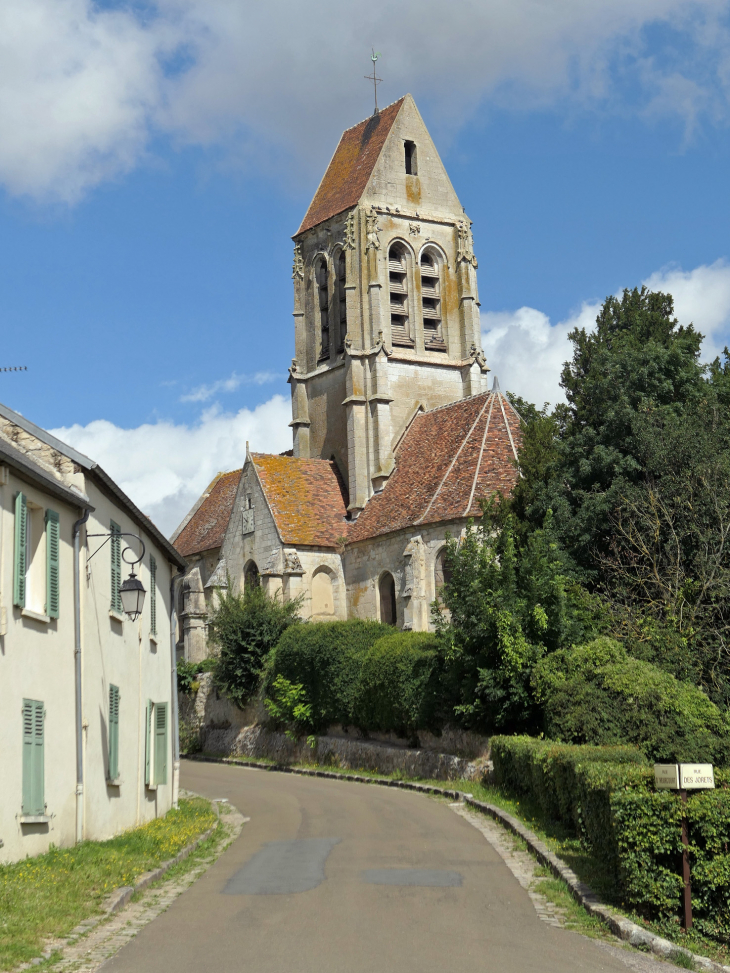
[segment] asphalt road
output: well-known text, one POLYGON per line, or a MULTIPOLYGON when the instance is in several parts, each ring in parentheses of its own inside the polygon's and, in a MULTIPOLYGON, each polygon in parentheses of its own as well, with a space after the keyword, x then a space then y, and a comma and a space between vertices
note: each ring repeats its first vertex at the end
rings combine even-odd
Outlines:
POLYGON ((235 842, 204 875, 103 967, 109 973, 171 972, 180 973, 430 973, 454 969, 518 973, 565 973, 603 971, 622 973, 650 961, 542 922, 525 892, 484 836, 445 804, 418 794, 381 787, 184 761, 181 785, 211 798, 226 798, 251 819, 235 842))

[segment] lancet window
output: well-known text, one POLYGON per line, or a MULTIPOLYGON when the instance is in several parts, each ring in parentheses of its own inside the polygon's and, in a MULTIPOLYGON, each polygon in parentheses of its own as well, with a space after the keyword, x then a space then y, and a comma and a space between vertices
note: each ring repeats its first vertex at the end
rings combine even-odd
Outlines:
POLYGON ((319 360, 328 359, 330 352, 329 313, 329 295, 328 272, 326 260, 322 257, 318 261, 316 267, 316 276, 321 338, 319 360))
POLYGON ((425 349, 435 351, 445 351, 446 347, 443 337, 443 329, 441 295, 441 262, 438 256, 431 250, 425 250, 422 255, 420 263, 424 337, 425 349))
POLYGON ((345 338, 347 334, 347 316, 346 293, 345 287, 346 281, 346 259, 344 251, 340 251, 338 262, 338 278, 337 282, 338 304, 339 315, 337 345, 337 352, 343 351, 345 338))
POLYGON ((407 254, 404 247, 397 243, 390 247, 388 258, 391 325, 391 339, 393 344, 412 347, 414 343, 412 337, 410 326, 409 307, 407 254))

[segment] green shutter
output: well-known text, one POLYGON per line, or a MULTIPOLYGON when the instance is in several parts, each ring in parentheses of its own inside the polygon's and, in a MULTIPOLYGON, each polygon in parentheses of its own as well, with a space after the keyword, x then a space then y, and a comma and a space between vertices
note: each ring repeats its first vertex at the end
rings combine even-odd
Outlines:
POLYGON ((150 634, 157 636, 157 607, 156 603, 157 599, 156 580, 156 561, 154 557, 150 555, 150 634))
POLYGON ((25 495, 21 492, 15 497, 15 536, 14 559, 14 589, 13 604, 21 608, 25 608, 27 557, 27 508, 25 495))
POLYGON ((109 748, 108 775, 109 780, 114 780, 118 778, 119 774, 119 700, 120 698, 119 689, 116 685, 110 684, 109 691, 109 717, 108 726, 109 748))
POLYGON ((145 784, 151 785, 151 762, 152 728, 153 704, 151 700, 148 700, 145 712, 145 784))
POLYGON ((44 790, 44 704, 40 701, 24 699, 22 712, 23 754, 22 803, 22 813, 26 815, 43 815, 45 811, 44 790))
POLYGON ((121 579, 121 535, 121 527, 111 520, 110 525, 110 530, 112 535, 110 543, 111 547, 111 609, 120 613, 122 612, 122 606, 120 593, 121 579))
POLYGON ((156 703, 154 708, 155 712, 155 738, 154 771, 155 784, 167 784, 167 760, 168 726, 167 715, 168 703, 156 703))
POLYGON ((55 511, 48 509, 45 516, 46 528, 46 560, 47 564, 46 599, 46 615, 55 618, 59 618, 59 558, 60 534, 59 515, 55 511))

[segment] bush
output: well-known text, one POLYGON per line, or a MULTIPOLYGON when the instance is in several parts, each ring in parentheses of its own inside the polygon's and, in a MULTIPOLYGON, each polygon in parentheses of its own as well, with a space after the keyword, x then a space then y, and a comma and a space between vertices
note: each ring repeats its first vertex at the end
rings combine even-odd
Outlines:
POLYGON ((199 686, 198 679, 199 675, 204 672, 214 671, 217 664, 217 659, 213 656, 197 662, 188 662, 184 660, 177 661, 177 684, 179 693, 187 694, 196 692, 199 686))
POLYGON ((264 682, 266 692, 269 696, 275 679, 282 675, 290 684, 302 686, 311 711, 311 727, 316 733, 335 723, 350 725, 353 721, 353 709, 364 655, 378 639, 393 632, 392 627, 376 622, 353 620, 349 621, 323 622, 292 626, 283 633, 270 657, 264 682))
MULTIPOLYGON (((524 737, 492 737, 491 744, 496 781, 511 792, 531 798, 547 816, 571 826, 614 882, 616 900, 650 919, 670 920, 680 916, 683 885, 681 874, 681 799, 675 792, 653 790, 653 771, 639 750, 629 747, 572 746, 524 737)), ((730 942, 730 856, 726 851, 730 837, 730 772, 720 770, 715 773, 717 790, 690 793, 686 809, 689 823, 693 914, 698 930, 723 942, 730 942)))
POLYGON ((297 599, 284 603, 276 597, 272 598, 260 587, 248 587, 242 595, 226 590, 221 591, 219 604, 210 617, 209 624, 210 639, 220 648, 215 670, 215 680, 220 689, 241 708, 258 690, 266 658, 285 630, 297 622, 301 600, 297 599))
POLYGON ((650 663, 628 656, 620 644, 607 638, 600 638, 580 648, 558 651, 540 661, 533 674, 533 683, 538 698, 544 705, 545 732, 548 737, 565 742, 599 744, 631 743, 641 748, 648 758, 660 761, 699 761, 725 765, 730 761, 730 721, 699 688, 681 681, 650 663))
POLYGON ((364 656, 354 702, 353 721, 360 729, 395 733, 413 739, 419 729, 435 729, 438 718, 439 686, 439 672, 436 636, 423 632, 395 632, 379 639, 364 656))

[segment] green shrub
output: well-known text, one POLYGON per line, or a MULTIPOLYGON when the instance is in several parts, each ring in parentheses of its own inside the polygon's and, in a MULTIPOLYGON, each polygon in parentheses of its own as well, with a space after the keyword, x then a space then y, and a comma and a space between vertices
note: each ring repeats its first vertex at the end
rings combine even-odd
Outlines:
MULTIPOLYGON (((282 675, 278 675, 273 681, 269 688, 269 696, 265 700, 265 706, 269 714, 277 725, 284 728, 286 736, 295 741, 308 734, 312 727, 312 709, 311 704, 307 703, 306 693, 302 684, 293 684, 282 675)), ((316 739, 312 736, 308 736, 309 743, 313 746, 316 739)))
POLYGON ((209 633, 211 640, 220 649, 214 673, 216 683, 228 697, 241 707, 255 695, 259 687, 266 658, 285 630, 297 622, 301 598, 284 603, 277 597, 271 597, 260 587, 249 587, 240 595, 229 590, 221 590, 219 604, 209 618, 209 633))
POLYGON ((318 732, 333 724, 352 725, 353 709, 364 655, 378 639, 393 632, 392 627, 376 622, 353 620, 304 624, 293 626, 284 632, 269 659, 264 685, 268 696, 277 676, 282 676, 292 684, 302 686, 311 707, 311 727, 318 732))
POLYGON ((620 644, 607 638, 600 638, 583 647, 555 652, 540 661, 533 672, 533 683, 538 699, 543 703, 546 735, 553 739, 576 743, 602 744, 629 743, 639 746, 648 757, 656 760, 710 762, 722 766, 730 762, 730 721, 699 688, 681 681, 650 663, 628 656, 620 644))
MULTIPOLYGON (((681 874, 681 832, 682 804, 678 793, 653 790, 653 770, 639 750, 628 747, 600 747, 567 745, 525 737, 492 737, 491 746, 497 783, 514 793, 532 798, 547 816, 571 826, 614 882, 616 900, 651 919, 672 920, 680 915, 683 885, 681 874)), ((690 793, 686 807, 689 825, 693 915, 699 931, 724 943, 730 942, 730 856, 727 851, 730 840, 730 772, 719 770, 715 773, 717 790, 690 793)))
POLYGON ((362 730, 390 732, 413 739, 419 729, 435 729, 438 717, 439 673, 436 635, 424 632, 395 632, 379 639, 364 656, 354 702, 353 721, 362 730))
POLYGON ((198 687, 198 678, 201 673, 215 670, 217 663, 217 658, 210 657, 198 662, 188 662, 184 660, 177 661, 177 678, 178 692, 188 694, 196 691, 198 687))

